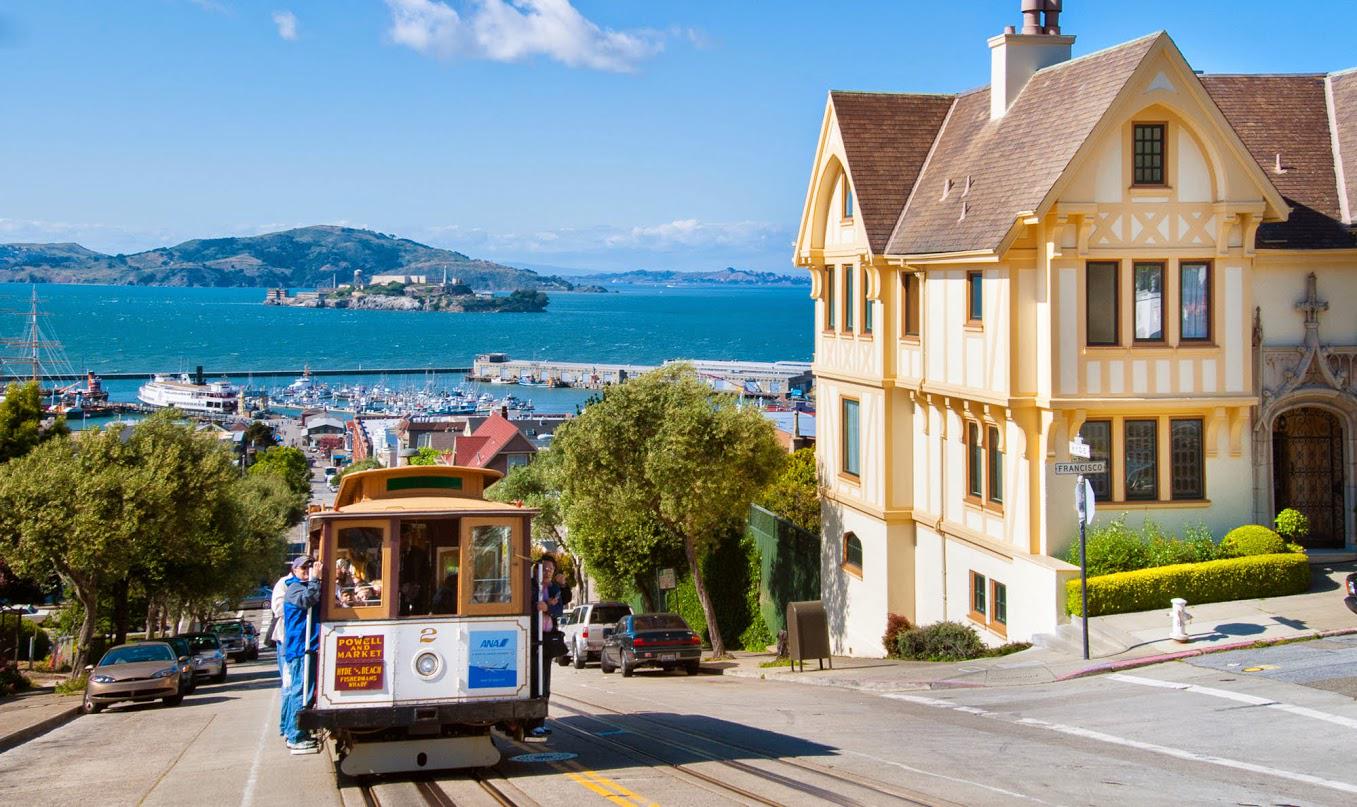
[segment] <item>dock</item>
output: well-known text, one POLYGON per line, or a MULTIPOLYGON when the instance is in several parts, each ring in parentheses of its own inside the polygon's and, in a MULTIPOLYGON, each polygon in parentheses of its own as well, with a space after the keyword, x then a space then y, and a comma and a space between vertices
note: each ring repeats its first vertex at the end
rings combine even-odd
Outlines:
MULTIPOLYGON (((312 368, 258 370, 203 370, 203 376, 210 378, 231 377, 235 378, 250 377, 286 377, 295 378, 307 373, 313 376, 409 375, 435 374, 464 376, 472 372, 472 368, 464 367, 392 367, 319 369, 312 368)), ((140 372, 96 372, 103 380, 146 380, 158 373, 164 374, 164 370, 140 372)), ((47 381, 80 380, 86 377, 85 373, 73 374, 43 374, 40 379, 47 381)))
POLYGON ((774 397, 786 396, 796 390, 805 393, 814 386, 810 362, 784 361, 766 362, 690 359, 669 360, 660 365, 653 365, 513 359, 503 352, 478 355, 468 378, 476 381, 504 384, 542 385, 596 389, 621 383, 631 377, 680 362, 692 365, 701 378, 719 391, 774 397))

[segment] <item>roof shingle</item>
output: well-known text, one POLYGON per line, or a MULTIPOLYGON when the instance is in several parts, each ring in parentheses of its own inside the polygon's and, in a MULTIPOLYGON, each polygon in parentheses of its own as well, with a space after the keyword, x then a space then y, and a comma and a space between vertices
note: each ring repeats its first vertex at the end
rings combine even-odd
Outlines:
POLYGON ((951 95, 891 94, 833 91, 830 95, 849 165, 859 214, 862 218, 871 248, 878 255, 882 252, 932 144, 955 98, 951 95))
MULTIPOLYGON (((1260 248, 1339 248, 1355 246, 1354 238, 1343 224, 1323 74, 1307 75, 1200 75, 1201 82, 1258 164, 1293 209, 1287 221, 1261 224, 1255 245, 1260 248), (1275 170, 1279 156, 1283 172, 1275 170)), ((1354 102, 1348 114, 1350 118, 1357 113, 1357 91, 1353 91, 1354 102)))
POLYGON ((1332 98, 1332 122, 1335 129, 1338 152, 1336 162, 1344 181, 1342 191, 1346 195, 1348 216, 1346 222, 1350 225, 1357 224, 1357 69, 1328 75, 1329 88, 1332 98))
POLYGON ((1021 211, 1036 210, 1155 42, 1164 34, 1158 33, 1038 71, 1027 83, 1004 116, 991 121, 989 87, 961 95, 887 245, 887 254, 925 254, 997 248, 1021 211), (943 190, 946 180, 955 183, 944 199, 943 190), (1059 110, 1059 121, 1052 120, 1052 110, 1059 110), (967 177, 973 183, 967 192, 967 177))

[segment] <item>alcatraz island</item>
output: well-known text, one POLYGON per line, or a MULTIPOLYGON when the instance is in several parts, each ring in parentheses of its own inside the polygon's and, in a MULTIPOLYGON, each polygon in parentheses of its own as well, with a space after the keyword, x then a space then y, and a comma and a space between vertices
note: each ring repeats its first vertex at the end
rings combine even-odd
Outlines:
POLYGON ((376 310, 463 312, 544 312, 549 302, 548 296, 541 291, 532 289, 517 289, 504 296, 496 296, 489 292, 477 292, 457 278, 449 278, 445 272, 441 282, 430 282, 426 275, 398 274, 378 274, 365 283, 361 270, 355 270, 352 283, 289 294, 286 288, 271 288, 264 300, 264 304, 314 308, 344 308, 376 310))

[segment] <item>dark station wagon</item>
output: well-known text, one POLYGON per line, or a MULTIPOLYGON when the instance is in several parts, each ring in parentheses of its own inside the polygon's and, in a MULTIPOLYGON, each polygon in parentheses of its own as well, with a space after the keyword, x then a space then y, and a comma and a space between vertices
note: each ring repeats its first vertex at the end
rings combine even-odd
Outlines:
POLYGON ((692 631, 679 615, 670 613, 630 615, 622 618, 610 632, 606 633, 600 656, 600 667, 605 674, 620 669, 624 677, 630 677, 638 667, 659 667, 667 671, 682 666, 689 675, 698 675, 702 650, 700 637, 692 631))

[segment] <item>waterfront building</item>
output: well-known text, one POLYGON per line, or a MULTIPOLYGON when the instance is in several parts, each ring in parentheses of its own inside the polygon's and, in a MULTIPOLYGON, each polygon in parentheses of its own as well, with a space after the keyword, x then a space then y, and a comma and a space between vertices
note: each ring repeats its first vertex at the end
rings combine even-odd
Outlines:
POLYGON ((836 653, 879 656, 888 612, 925 624, 945 619, 970 622, 990 642, 1028 639, 1063 623, 1065 585, 1077 570, 1060 559, 1077 536, 1072 477, 1053 473, 1077 435, 1109 469, 1091 477, 1100 519, 1150 517, 1171 531, 1202 522, 1218 536, 1240 523, 1270 523, 1278 509, 1294 507, 1309 515, 1311 554, 1357 550, 1357 322, 1348 311, 1326 311, 1327 305, 1357 294, 1357 71, 1295 75, 1198 75, 1163 31, 1075 59, 1051 3, 1023 3, 1027 24, 989 39, 992 85, 957 95, 829 93, 795 249, 795 262, 812 273, 819 430, 817 452, 823 488, 822 586, 836 653))

